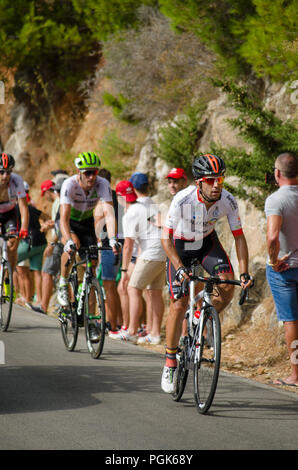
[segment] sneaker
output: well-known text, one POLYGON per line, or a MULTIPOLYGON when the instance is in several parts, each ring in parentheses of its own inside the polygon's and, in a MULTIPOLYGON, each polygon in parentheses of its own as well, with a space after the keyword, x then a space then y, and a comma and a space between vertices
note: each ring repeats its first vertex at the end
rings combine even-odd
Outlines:
POLYGON ((59 303, 62 307, 67 307, 69 306, 68 289, 67 285, 63 285, 65 286, 59 286, 57 292, 57 299, 59 303))
POLYGON ((138 329, 137 334, 138 337, 144 337, 148 335, 148 333, 146 329, 146 325, 142 325, 141 328, 138 329))
POLYGON ((114 331, 110 330, 109 330, 108 334, 109 338, 114 339, 120 339, 118 338, 117 338, 119 333, 119 330, 114 331))
POLYGON ((93 343, 98 343, 99 341, 99 333, 98 329, 95 325, 91 324, 90 323, 89 329, 89 333, 90 341, 93 343))
POLYGON ((177 385, 177 368, 164 366, 162 376, 161 382, 161 386, 162 390, 166 393, 174 393, 175 390, 177 385))
POLYGON ((138 338, 137 344, 147 344, 158 345, 161 343, 161 339, 160 336, 151 336, 149 333, 148 335, 141 337, 138 338))
POLYGON ((30 308, 34 311, 39 313, 46 314, 46 312, 42 309, 41 305, 37 305, 29 304, 30 308))
POLYGON ((131 342, 134 344, 137 344, 138 335, 131 335, 127 332, 129 331, 122 331, 120 330, 116 332, 115 331, 113 335, 109 335, 109 337, 116 340, 120 340, 124 341, 131 342))

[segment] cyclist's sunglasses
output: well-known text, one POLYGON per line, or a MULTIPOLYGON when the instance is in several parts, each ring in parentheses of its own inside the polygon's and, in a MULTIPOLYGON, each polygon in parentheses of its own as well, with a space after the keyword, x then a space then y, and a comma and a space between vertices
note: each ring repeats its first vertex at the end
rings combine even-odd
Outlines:
POLYGON ((12 172, 12 170, 7 170, 1 169, 0 171, 0 175, 2 175, 6 173, 7 174, 11 174, 12 172))
POLYGON ((85 176, 90 177, 88 176, 93 176, 98 174, 98 169, 93 169, 95 170, 81 170, 81 174, 82 172, 85 176))
POLYGON ((223 176, 219 176, 221 177, 204 177, 199 180, 208 183, 206 184, 213 185, 216 181, 219 184, 223 184, 224 182, 225 177, 223 176))

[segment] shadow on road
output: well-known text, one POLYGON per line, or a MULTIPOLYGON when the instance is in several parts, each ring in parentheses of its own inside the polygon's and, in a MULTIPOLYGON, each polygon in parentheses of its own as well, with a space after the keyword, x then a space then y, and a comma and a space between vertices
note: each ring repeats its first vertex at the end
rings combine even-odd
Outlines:
POLYGON ((138 392, 160 393, 160 369, 151 363, 149 356, 143 355, 141 364, 139 356, 137 361, 135 355, 126 352, 125 359, 118 355, 117 361, 107 361, 105 367, 97 361, 90 359, 91 365, 83 365, 31 366, 17 367, 1 366, 0 399, 0 415, 5 414, 81 408, 101 403, 100 394, 107 393, 122 393, 127 394, 138 392))

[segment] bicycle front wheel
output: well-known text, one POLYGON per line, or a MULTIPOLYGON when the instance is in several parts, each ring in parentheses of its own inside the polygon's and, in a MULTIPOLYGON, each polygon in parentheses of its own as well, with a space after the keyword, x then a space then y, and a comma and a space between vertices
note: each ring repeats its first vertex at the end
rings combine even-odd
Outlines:
POLYGON ((216 391, 220 367, 221 347, 221 333, 219 316, 216 310, 212 306, 205 311, 203 322, 203 332, 201 340, 198 337, 198 343, 197 356, 194 366, 194 394, 198 412, 204 414, 208 411, 212 403, 216 391))
POLYGON ((187 381, 188 375, 188 369, 186 368, 187 362, 187 353, 188 341, 188 337, 183 337, 183 345, 180 347, 176 356, 177 358, 177 383, 176 390, 173 392, 172 397, 174 401, 179 402, 184 392, 187 381))
POLYGON ((8 328, 10 323, 12 311, 13 299, 13 281, 12 270, 10 265, 8 261, 3 261, 2 264, 1 281, 0 279, 1 287, 0 310, 0 324, 1 330, 5 332, 8 328))
POLYGON ((77 307, 75 286, 74 282, 70 280, 69 285, 69 296, 70 302, 69 308, 61 308, 59 315, 59 319, 61 323, 61 330, 64 343, 68 351, 74 351, 77 341, 79 328, 78 323, 77 312, 76 314, 77 307))
POLYGON ((103 349, 105 339, 106 319, 105 305, 103 293, 98 281, 96 278, 92 278, 92 281, 87 286, 87 292, 85 298, 84 308, 85 330, 87 346, 92 358, 96 359, 100 357, 103 349))

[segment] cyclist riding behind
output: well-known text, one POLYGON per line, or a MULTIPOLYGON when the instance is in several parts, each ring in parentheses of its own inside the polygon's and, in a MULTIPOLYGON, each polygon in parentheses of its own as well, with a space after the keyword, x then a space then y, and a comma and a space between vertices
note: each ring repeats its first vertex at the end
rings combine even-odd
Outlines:
MULTIPOLYGON (((70 271, 70 266, 65 266, 68 260, 71 256, 75 248, 79 250, 79 254, 81 258, 85 258, 83 254, 80 250, 81 245, 86 247, 97 244, 104 225, 106 224, 109 244, 115 254, 119 252, 119 245, 116 238, 116 223, 111 191, 109 182, 104 178, 98 176, 99 167, 101 163, 99 157, 94 152, 85 152, 79 154, 74 161, 77 170, 77 174, 70 177, 65 180, 62 186, 60 196, 60 217, 59 226, 61 234, 61 240, 64 246, 64 251, 61 258, 61 274, 60 278, 57 298, 59 303, 62 307, 68 307, 69 303, 67 279, 70 271)), ((96 251, 92 256, 94 269, 97 263, 98 256, 96 251)))
MULTIPOLYGON (((26 194, 22 177, 11 171, 15 165, 15 160, 13 156, 4 152, 0 154, 0 219, 1 233, 8 235, 16 235, 20 238, 24 238, 28 237, 29 212, 28 209, 26 194), (17 203, 19 206, 21 221, 19 219, 17 209, 17 203)), ((13 272, 17 263, 17 250, 19 242, 18 238, 11 238, 7 241, 8 255, 8 260, 12 268, 13 272)))
MULTIPOLYGON (((210 275, 217 275, 223 279, 234 279, 233 267, 217 236, 215 229, 216 221, 222 217, 227 216, 230 228, 234 237, 242 287, 246 288, 252 286, 252 279, 248 273, 248 266, 249 260, 247 244, 242 228, 237 203, 234 197, 223 188, 224 176, 226 168, 224 162, 220 157, 210 154, 205 154, 195 158, 192 167, 192 171, 195 183, 180 192, 174 197, 167 215, 163 233, 163 247, 169 259, 167 270, 167 279, 170 295, 170 310, 166 325, 166 359, 162 377, 162 389, 167 393, 173 393, 177 379, 177 368, 176 356, 182 324, 188 300, 188 295, 178 299, 174 299, 180 290, 180 286, 183 280, 189 279, 191 261, 196 258, 210 275)), ((219 313, 227 306, 233 297, 234 287, 230 285, 218 286, 219 295, 214 299, 214 306, 219 313)))

